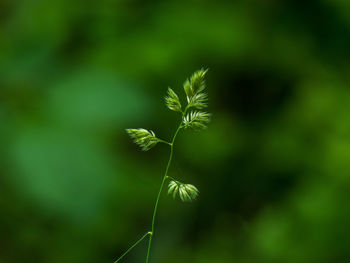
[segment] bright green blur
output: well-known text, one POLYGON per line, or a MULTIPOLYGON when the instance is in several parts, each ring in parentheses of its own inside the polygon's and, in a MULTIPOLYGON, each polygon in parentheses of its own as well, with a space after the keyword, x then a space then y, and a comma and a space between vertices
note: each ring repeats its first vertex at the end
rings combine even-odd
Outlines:
MULTIPOLYGON (((142 152, 125 133, 125 128, 143 128, 154 131, 161 139, 170 140, 180 120, 181 114, 169 110, 163 102, 169 86, 178 94, 184 106, 183 82, 196 70, 207 67, 207 90, 212 121, 204 132, 179 132, 174 150, 174 159, 168 175, 196 186, 201 193, 194 203, 183 203, 164 194, 160 200, 151 263, 350 263, 350 2, 342 0, 302 1, 245 0, 225 1, 193 0, 163 1, 109 0, 0 0, 0 263, 111 263, 139 238, 150 230, 153 207, 169 154, 169 145, 159 144, 148 152, 142 152)), ((143 242, 122 261, 126 263, 145 262, 147 242, 143 242)))

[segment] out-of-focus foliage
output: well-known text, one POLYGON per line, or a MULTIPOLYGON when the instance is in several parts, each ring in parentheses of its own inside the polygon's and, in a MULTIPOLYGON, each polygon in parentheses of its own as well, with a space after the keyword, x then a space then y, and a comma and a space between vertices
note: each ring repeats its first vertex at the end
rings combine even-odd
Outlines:
MULTIPOLYGON (((0 262, 70 263, 111 262, 139 236, 148 231, 155 196, 165 167, 160 167, 169 152, 167 146, 157 147, 148 153, 137 152, 123 130, 136 124, 156 131, 161 138, 170 138, 178 120, 175 113, 165 110, 162 100, 169 85, 178 95, 188 74, 201 67, 208 68, 209 110, 214 116, 209 129, 201 133, 180 133, 170 174, 195 184, 202 193, 190 208, 163 196, 161 201, 152 262, 238 263, 257 262, 313 263, 350 261, 350 204, 350 73, 350 2, 342 0, 300 1, 251 0, 223 1, 196 0, 162 1, 110 0, 101 1, 35 0, 1 0, 0 8, 0 262)), ((146 248, 144 243, 124 262, 143 262, 146 248)))

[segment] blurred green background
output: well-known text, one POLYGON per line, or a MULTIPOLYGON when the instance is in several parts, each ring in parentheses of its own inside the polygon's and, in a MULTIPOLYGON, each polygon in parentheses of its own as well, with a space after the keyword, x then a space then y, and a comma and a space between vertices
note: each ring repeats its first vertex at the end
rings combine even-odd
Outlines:
MULTIPOLYGON (((131 244, 149 230, 155 198, 169 153, 168 146, 160 145, 146 153, 139 150, 126 135, 125 128, 145 128, 154 130, 161 138, 170 139, 179 121, 179 116, 165 107, 164 98, 168 85, 182 95, 182 82, 200 67, 210 68, 207 78, 212 121, 207 131, 181 133, 178 139, 170 175, 196 185, 201 191, 200 199, 192 204, 184 204, 163 195, 161 200, 151 262, 239 263, 258 262, 322 263, 350 262, 350 44, 350 2, 345 0, 300 1, 256 0, 217 1, 201 0, 155 1, 117 0, 85 1, 57 0, 0 0, 0 263, 34 262, 39 263, 79 263, 112 262, 131 244)), ((124 262, 145 262, 146 246, 146 241, 127 257, 124 262)))

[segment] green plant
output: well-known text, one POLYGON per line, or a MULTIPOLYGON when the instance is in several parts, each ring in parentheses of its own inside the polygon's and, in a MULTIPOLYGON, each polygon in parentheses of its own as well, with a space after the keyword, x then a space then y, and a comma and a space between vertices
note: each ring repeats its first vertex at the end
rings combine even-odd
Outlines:
POLYGON ((171 194, 174 198, 178 195, 181 200, 185 202, 190 202, 197 198, 199 191, 194 185, 186 184, 176 180, 168 175, 168 171, 172 161, 175 140, 178 134, 181 129, 191 129, 198 130, 205 129, 210 119, 210 114, 199 110, 207 107, 207 95, 204 91, 205 87, 205 77, 207 70, 200 69, 202 70, 197 71, 188 79, 184 82, 184 89, 188 103, 183 111, 179 98, 175 92, 170 88, 168 88, 168 93, 164 100, 169 109, 178 112, 182 114, 181 121, 171 141, 170 142, 157 138, 154 132, 143 129, 127 129, 126 131, 134 141, 134 142, 140 146, 142 150, 146 151, 152 148, 158 143, 164 143, 170 145, 170 156, 166 168, 158 193, 153 212, 151 226, 151 230, 145 234, 124 253, 114 263, 118 262, 143 240, 149 236, 148 251, 147 249, 146 263, 149 263, 150 252, 153 238, 155 231, 155 223, 160 197, 165 183, 167 179, 171 179, 168 186, 168 194, 171 194))

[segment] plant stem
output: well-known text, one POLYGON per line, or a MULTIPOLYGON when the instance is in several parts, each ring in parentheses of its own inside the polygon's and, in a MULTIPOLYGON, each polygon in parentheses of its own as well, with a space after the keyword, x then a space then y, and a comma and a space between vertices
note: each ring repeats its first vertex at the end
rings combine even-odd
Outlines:
POLYGON ((118 262, 125 256, 136 246, 145 238, 149 235, 151 235, 151 232, 149 232, 147 233, 137 241, 122 255, 113 263, 116 263, 118 262))
POLYGON ((170 155, 166 169, 160 187, 156 201, 153 214, 152 221, 152 229, 150 235, 147 253, 146 262, 147 263, 149 263, 150 250, 151 248, 152 240, 154 233, 155 225, 155 221, 158 208, 159 200, 161 195, 162 189, 163 191, 164 184, 167 178, 168 171, 172 160, 173 154, 173 148, 176 137, 178 133, 182 127, 182 122, 181 122, 174 135, 172 141, 170 145, 170 155))
POLYGON ((168 142, 164 140, 160 139, 158 139, 159 142, 167 144, 171 146, 171 143, 168 142))

